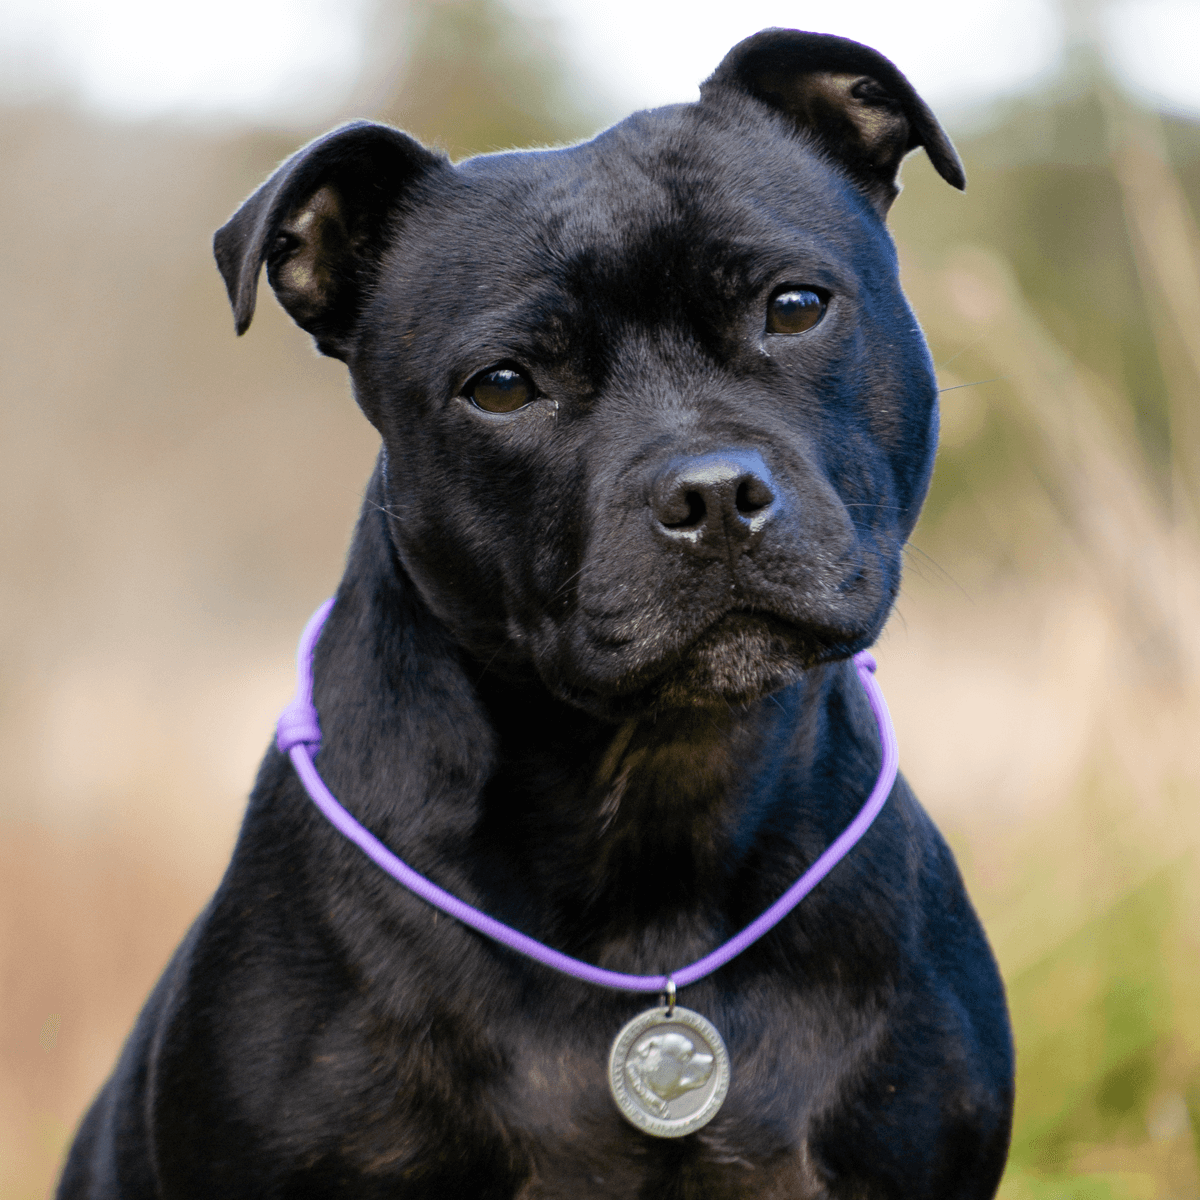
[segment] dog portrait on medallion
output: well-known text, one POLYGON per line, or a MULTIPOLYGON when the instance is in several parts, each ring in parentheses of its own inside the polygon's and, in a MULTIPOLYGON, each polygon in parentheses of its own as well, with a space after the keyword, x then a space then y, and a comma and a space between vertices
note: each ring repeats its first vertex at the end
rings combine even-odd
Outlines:
POLYGON ((870 653, 898 594, 902 554, 929 484, 937 438, 937 386, 925 340, 901 289, 887 219, 904 157, 919 147, 949 186, 966 184, 955 148, 899 69, 872 49, 839 37, 770 28, 732 47, 691 103, 639 112, 577 146, 482 155, 456 164, 386 124, 348 123, 297 151, 217 231, 214 248, 240 335, 251 326, 261 268, 281 305, 325 354, 342 361, 381 446, 340 584, 300 639, 298 692, 261 767, 227 874, 164 972, 77 1134, 58 1189, 61 1199, 235 1197, 991 1197, 1005 1167, 1013 1099, 1013 1054, 1002 981, 949 849, 897 771, 897 747, 870 653))

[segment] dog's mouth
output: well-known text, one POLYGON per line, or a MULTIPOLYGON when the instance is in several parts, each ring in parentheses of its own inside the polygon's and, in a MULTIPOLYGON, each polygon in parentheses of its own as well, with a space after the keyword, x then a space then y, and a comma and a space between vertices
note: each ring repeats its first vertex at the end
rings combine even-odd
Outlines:
POLYGON ((803 672, 818 663, 849 654, 845 631, 794 622, 774 613, 750 608, 734 608, 719 617, 688 645, 661 675, 661 699, 666 704, 746 703, 793 683, 803 672))
MULTIPOLYGON (((604 716, 626 716, 633 712, 682 707, 723 707, 749 703, 794 683, 808 669, 820 663, 850 656, 869 641, 868 633, 798 621, 756 607, 733 607, 718 615, 683 644, 656 659, 622 671, 593 686, 572 686, 562 679, 555 681, 555 690, 575 704, 604 716)), ((607 649, 618 650, 619 643, 609 640, 607 649)))
POLYGON ((743 609, 734 609, 721 616, 684 648, 681 654, 659 677, 659 702, 667 706, 746 703, 788 685, 819 658, 821 646, 811 632, 775 615, 743 609))

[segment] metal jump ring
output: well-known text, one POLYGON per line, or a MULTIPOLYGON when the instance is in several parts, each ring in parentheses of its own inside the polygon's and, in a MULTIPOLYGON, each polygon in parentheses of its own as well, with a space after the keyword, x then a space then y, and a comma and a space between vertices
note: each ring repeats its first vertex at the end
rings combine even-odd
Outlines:
POLYGON ((666 984, 666 989, 663 996, 667 1009, 667 1018, 673 1016, 676 1002, 676 986, 672 977, 668 976, 666 984))

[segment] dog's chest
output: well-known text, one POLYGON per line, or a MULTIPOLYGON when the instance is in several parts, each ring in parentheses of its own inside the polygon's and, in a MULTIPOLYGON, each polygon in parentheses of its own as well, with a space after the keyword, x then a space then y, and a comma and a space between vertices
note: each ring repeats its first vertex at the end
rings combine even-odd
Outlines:
MULTIPOLYGON (((310 1132, 336 1130, 337 1155, 354 1184, 344 1194, 423 1197, 482 1195, 530 1200, 653 1197, 788 1197, 802 1200, 827 1194, 820 1155, 809 1148, 823 1119, 836 1116, 879 1042, 883 1024, 844 1006, 836 1017, 832 996, 810 1006, 759 994, 752 1015, 707 1005, 730 1045, 731 1079, 728 1096, 714 1120, 687 1138, 653 1138, 628 1124, 611 1098, 606 1075, 608 1045, 618 1026, 571 1013, 570 1005, 495 1006, 488 1028, 451 1017, 388 1034, 391 1053, 382 1053, 378 1039, 363 1044, 347 1029, 325 1034, 341 1051, 320 1055, 305 1083, 293 1090, 293 1102, 270 1115, 280 1146, 311 1144, 295 1123, 295 1112, 322 1109, 327 1119, 302 1122, 310 1132), (349 1076, 336 1065, 350 1061, 371 1061, 371 1087, 363 1091, 361 1072, 349 1076)), ((352 1005, 341 1025, 370 1024, 359 1005, 352 1005)))
POLYGON ((618 1111, 606 1083, 607 1030, 564 1028, 549 1036, 544 1026, 494 1048, 509 1069, 476 1095, 489 1134, 477 1144, 507 1145, 518 1182, 512 1194, 522 1200, 599 1200, 610 1197, 665 1196, 685 1200, 692 1197, 789 1197, 798 1200, 826 1195, 823 1175, 809 1148, 814 1124, 841 1104, 881 1032, 873 1021, 848 1020, 831 1029, 827 1011, 814 1011, 798 1019, 795 1004, 774 1005, 768 996, 751 1024, 740 1018, 741 1031, 731 1035, 732 1076, 729 1093, 717 1117, 695 1135, 680 1139, 651 1137, 629 1125, 618 1111))

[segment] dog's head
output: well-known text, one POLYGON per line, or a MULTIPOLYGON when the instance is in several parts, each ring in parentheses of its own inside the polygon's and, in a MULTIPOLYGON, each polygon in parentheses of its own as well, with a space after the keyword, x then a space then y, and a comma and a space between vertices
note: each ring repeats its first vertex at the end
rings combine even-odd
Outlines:
POLYGON ((702 87, 700 102, 638 113, 586 143, 564 149, 494 154, 453 165, 392 128, 357 122, 318 139, 283 164, 216 235, 216 254, 242 333, 251 321, 261 264, 282 304, 324 352, 347 362, 360 406, 382 435, 385 505, 399 558, 426 602, 468 652, 507 670, 534 669, 555 693, 600 714, 750 700, 785 685, 814 663, 848 656, 877 637, 898 588, 901 554, 927 488, 936 441, 936 386, 925 343, 898 285, 894 248, 884 225, 902 157, 921 144, 949 183, 964 184, 958 159, 932 114, 893 65, 875 52, 841 38, 770 29, 736 46, 702 87))
POLYGON ((628 1075, 662 1102, 675 1099, 703 1086, 713 1074, 714 1056, 696 1046, 689 1036, 672 1031, 665 1033, 656 1033, 643 1038, 633 1049, 625 1066, 628 1075))

